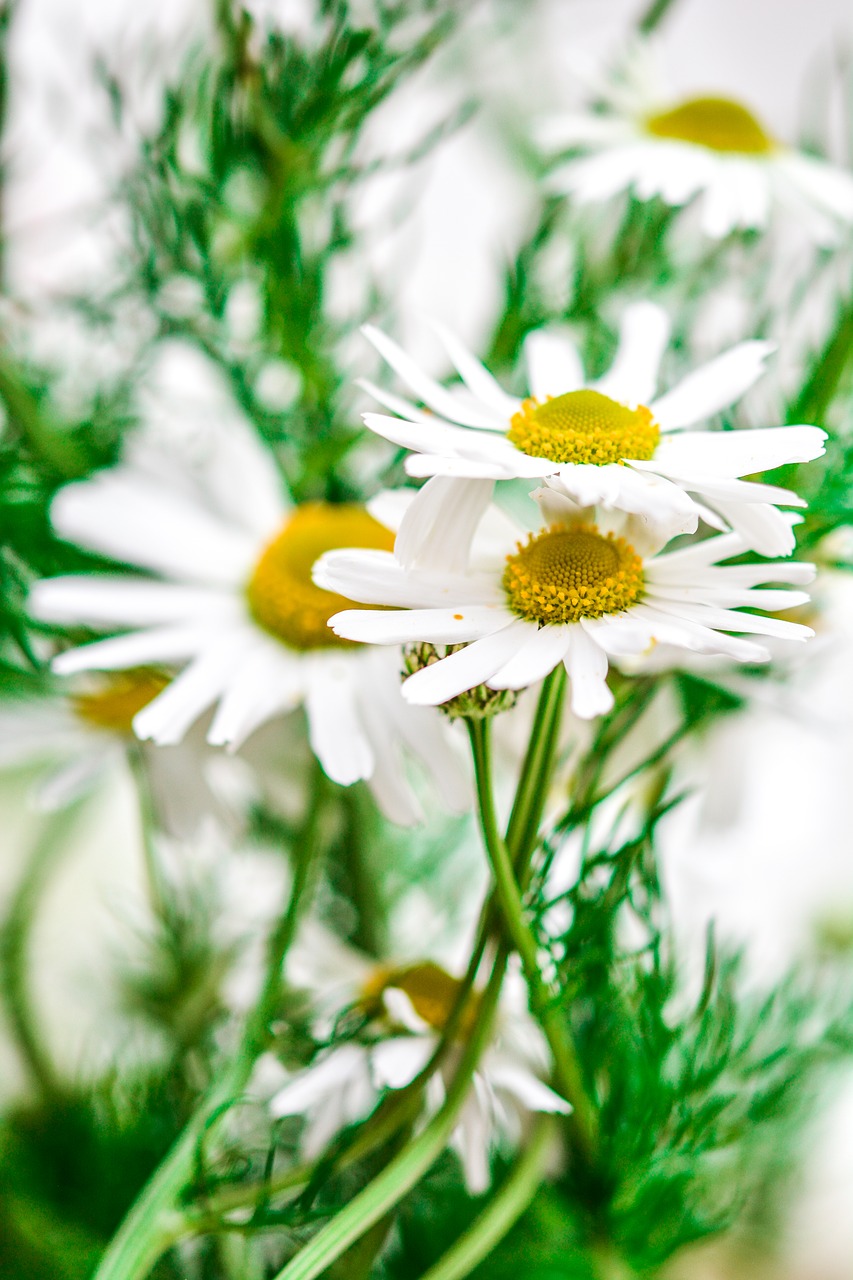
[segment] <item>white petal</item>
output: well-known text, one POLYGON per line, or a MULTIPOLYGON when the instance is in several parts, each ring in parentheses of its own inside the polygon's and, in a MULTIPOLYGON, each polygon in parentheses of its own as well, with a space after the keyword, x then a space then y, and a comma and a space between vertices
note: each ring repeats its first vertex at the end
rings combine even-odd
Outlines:
POLYGON ((789 463, 810 461, 822 455, 827 434, 815 426, 789 426, 785 427, 705 432, 693 432, 662 438, 651 462, 636 464, 642 468, 673 477, 720 478, 737 477, 772 469, 789 463))
POLYGON ((304 671, 301 656, 275 641, 259 636, 251 652, 246 652, 224 691, 207 736, 208 743, 235 750, 264 722, 299 705, 304 697, 304 671))
POLYGON ((500 584, 493 573, 454 574, 405 569, 392 553, 366 549, 328 551, 314 564, 313 580, 323 588, 364 604, 410 607, 446 607, 463 600, 466 604, 492 604, 503 600, 500 584))
POLYGON ((270 1101, 270 1113, 275 1117, 301 1114, 336 1091, 340 1086, 350 1080, 354 1072, 366 1065, 366 1051, 360 1046, 345 1044, 333 1050, 289 1081, 270 1101))
POLYGON ((504 392, 497 381, 467 349, 452 332, 442 324, 433 321, 432 326, 444 345, 447 353, 467 387, 476 398, 495 413, 495 430, 506 430, 510 419, 520 406, 520 401, 504 392))
POLYGON ((507 1091, 529 1111, 541 1113, 569 1114, 572 1110, 571 1105, 530 1071, 515 1063, 505 1060, 499 1063, 489 1060, 489 1078, 494 1087, 507 1091))
POLYGON ((571 628, 571 644, 565 663, 571 682, 571 709, 579 718, 590 719, 609 711, 613 704, 613 696, 606 682, 608 667, 607 655, 583 626, 577 625, 571 628))
POLYGON ((182 620, 188 621, 201 617, 234 616, 236 606, 233 593, 133 578, 127 575, 70 575, 41 581, 33 586, 28 603, 30 613, 39 620, 103 627, 143 626, 182 620))
POLYGON ((824 161, 797 152, 789 151, 780 159, 779 164, 786 177, 794 183, 810 200, 822 206, 836 217, 846 222, 853 222, 853 176, 846 172, 824 161))
POLYGON ((506 608, 497 604, 492 606, 474 606, 460 605, 456 608, 436 609, 415 609, 404 611, 347 610, 334 615, 330 624, 335 633, 348 639, 370 644, 402 644, 419 641, 441 644, 466 643, 494 633, 506 625, 506 608))
POLYGON ((650 605, 641 604, 633 607, 628 617, 649 624, 650 632, 655 640, 700 653, 725 655, 740 661, 752 663, 767 662, 771 657, 767 649, 752 642, 720 632, 685 617, 670 615, 650 605))
POLYGON ((121 754, 121 749, 116 751, 117 742, 111 740, 108 746, 100 748, 94 745, 84 753, 66 762, 52 771, 37 784, 34 793, 34 804, 41 812, 56 812, 63 809, 85 794, 95 786, 111 763, 116 764, 121 754))
POLYGON ((796 543, 794 532, 788 513, 782 512, 770 504, 744 503, 715 498, 711 504, 724 518, 741 539, 745 549, 751 549, 762 555, 770 557, 790 555, 795 549, 796 543))
POLYGON ((87 644, 61 653, 54 658, 51 665, 54 672, 61 676, 89 670, 120 670, 150 663, 171 663, 185 660, 202 650, 210 641, 210 628, 189 625, 154 628, 87 644))
POLYGON ((404 682, 402 688, 405 699, 417 705, 438 705, 488 680, 523 644, 532 625, 517 619, 507 611, 507 625, 499 631, 467 646, 463 649, 416 673, 404 682))
POLYGON ((655 608, 659 611, 678 618, 696 622, 709 628, 738 633, 771 635, 782 639, 803 640, 813 637, 814 633, 810 627, 780 619, 716 607, 711 605, 664 601, 658 597, 655 601, 655 608))
POLYGON ((569 648, 572 627, 560 625, 546 625, 530 634, 522 646, 486 683, 493 689, 523 689, 543 679, 563 660, 569 648))
POLYGON ((428 423, 434 419, 434 415, 429 411, 421 408, 366 379, 357 379, 356 384, 367 392, 381 404, 403 419, 413 422, 428 423))
POLYGON ((410 488, 400 487, 392 490, 382 490, 369 500, 366 505, 369 514, 386 528, 396 533, 407 509, 416 496, 417 490, 410 488))
POLYGON ((316 659, 311 670, 305 704, 311 746, 326 773, 334 781, 345 787, 370 776, 374 767, 374 756, 358 715, 354 681, 358 676, 359 664, 336 655, 325 659, 316 659))
POLYGON ((421 370, 417 365, 399 346, 373 326, 367 325, 362 328, 362 332, 421 401, 442 416, 463 426, 494 429, 494 413, 487 410, 466 410, 442 385, 421 370))
POLYGON ((764 362, 775 349, 775 344, 756 340, 742 343, 689 374, 670 391, 649 406, 659 424, 664 431, 676 430, 712 416, 737 401, 764 372, 764 362))
POLYGON ((396 1036, 379 1042, 371 1049, 371 1062, 373 1077, 378 1088, 400 1089, 410 1083, 419 1073, 427 1063, 435 1047, 434 1036, 396 1036))
POLYGON ((473 538, 491 499, 493 484, 488 480, 465 480, 434 476, 420 491, 405 513, 395 541, 395 554, 403 566, 441 573, 463 573, 467 567, 473 538))
POLYGON ((660 363, 669 338, 670 322, 665 310, 652 303, 640 302, 626 308, 621 317, 619 344, 614 362, 608 372, 594 385, 598 391, 618 401, 634 406, 648 403, 656 389, 660 363))
POLYGON ((134 733, 143 740, 150 739, 162 745, 180 742, 190 727, 206 709, 215 703, 233 678, 241 663, 251 654, 254 637, 249 627, 211 639, 209 645, 151 702, 136 715, 133 722, 134 733))
POLYGON ((215 585, 241 584, 248 575, 260 549, 256 540, 244 531, 218 520, 185 498, 165 493, 162 488, 124 468, 105 472, 88 481, 68 485, 57 493, 51 506, 51 519, 58 533, 67 540, 120 561, 159 572, 170 578, 215 585))
POLYGON ((529 333, 524 341, 524 351, 531 396, 541 401, 582 388, 584 384, 584 373, 579 354, 574 344, 567 336, 542 330, 529 333))

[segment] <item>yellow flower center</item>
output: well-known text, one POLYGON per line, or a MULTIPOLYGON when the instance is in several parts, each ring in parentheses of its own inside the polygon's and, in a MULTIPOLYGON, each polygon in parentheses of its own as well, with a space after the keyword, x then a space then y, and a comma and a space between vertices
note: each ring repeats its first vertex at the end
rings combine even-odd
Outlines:
POLYGON ((739 103, 727 99, 712 97, 702 97, 688 100, 666 111, 648 117, 645 122, 646 130, 654 136, 685 141, 720 152, 756 155, 765 154, 775 149, 776 143, 750 111, 739 103))
POLYGON ((578 524, 570 527, 559 525, 530 538, 526 546, 520 546, 516 554, 508 556, 503 581, 510 607, 519 617, 542 625, 569 623, 624 611, 639 600, 643 587, 642 560, 624 539, 600 534, 595 526, 578 524))
POLYGON ((303 504, 289 516, 283 528, 264 549, 254 569, 246 590, 250 612, 259 625, 292 648, 303 650, 331 647, 353 647, 354 643, 335 636, 327 624, 330 617, 342 610, 359 606, 344 596, 323 590, 313 583, 311 573, 314 563, 326 551, 348 547, 393 550, 394 535, 357 505, 335 505, 318 502, 303 504))
MULTIPOLYGON (((462 985, 460 980, 453 977, 435 963, 428 961, 397 968, 379 967, 364 984, 362 1004, 372 1016, 379 1012, 383 994, 390 989, 400 990, 406 995, 418 1016, 437 1032, 444 1029, 456 1004, 462 985)), ((477 1014, 478 998, 476 993, 470 993, 459 1027, 460 1034, 464 1036, 471 1030, 477 1014)))
POLYGON ((92 726, 117 733, 131 734, 133 718, 167 687, 170 678, 159 672, 145 668, 139 668, 105 678, 100 688, 95 691, 74 695, 71 699, 71 706, 77 716, 92 726))
POLYGON ((632 409, 594 390, 578 390, 548 399, 543 403, 530 399, 524 401, 520 410, 512 417, 508 440, 528 456, 543 458, 553 462, 602 465, 620 462, 624 459, 648 460, 652 458, 660 437, 660 430, 649 409, 642 405, 632 409))

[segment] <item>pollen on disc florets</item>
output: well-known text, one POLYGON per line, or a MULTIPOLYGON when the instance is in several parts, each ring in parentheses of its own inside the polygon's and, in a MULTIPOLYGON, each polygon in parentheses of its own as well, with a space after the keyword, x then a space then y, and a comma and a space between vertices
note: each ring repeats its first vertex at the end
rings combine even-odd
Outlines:
POLYGON ((750 111, 738 102, 716 97, 700 97, 688 100, 670 109, 648 117, 645 122, 645 129, 654 136, 689 142, 720 152, 759 155, 775 150, 776 143, 750 111))
MULTIPOLYGON (((423 961, 395 968, 381 966, 375 970, 364 984, 360 1004, 369 1017, 378 1017, 382 1012, 382 998, 389 989, 399 990, 405 994, 418 1017, 436 1031, 443 1031, 454 1010, 462 988, 462 982, 431 961, 423 961)), ((479 1004, 479 997, 474 993, 469 993, 458 1029, 464 1037, 473 1027, 479 1004)))
POLYGON ((632 409, 595 390, 586 389, 566 393, 540 402, 534 399, 525 400, 520 409, 512 418, 507 439, 527 456, 540 457, 559 464, 565 463, 602 465, 621 462, 625 459, 650 460, 660 440, 660 430, 649 409, 642 405, 632 409))
POLYGON ((531 535, 527 544, 508 557, 503 582, 510 608, 521 618, 541 625, 570 623, 624 611, 639 600, 643 586, 642 560, 625 540, 612 534, 602 535, 594 525, 579 524, 570 526, 557 525, 538 535, 531 535))
POLYGON ((93 727, 123 734, 131 734, 133 718, 165 689, 169 682, 169 676, 149 668, 139 668, 105 677, 96 689, 71 696, 71 706, 76 715, 87 724, 93 727))
POLYGON ((247 600, 252 616, 259 625, 292 648, 306 650, 333 647, 356 648, 355 643, 336 636, 327 625, 329 618, 339 611, 357 606, 351 599, 315 586, 311 574, 314 563, 326 551, 348 547, 393 550, 394 535, 372 518, 363 507, 350 504, 335 505, 317 502, 303 504, 289 516, 283 528, 262 551, 246 588, 247 600))

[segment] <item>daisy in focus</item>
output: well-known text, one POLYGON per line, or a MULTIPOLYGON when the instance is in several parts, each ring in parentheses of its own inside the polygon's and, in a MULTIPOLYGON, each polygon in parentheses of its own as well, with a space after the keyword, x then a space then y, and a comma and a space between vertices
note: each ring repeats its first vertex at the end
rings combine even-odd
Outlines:
MULTIPOLYGON (((342 1129, 368 1117, 386 1090, 399 1090, 412 1083, 433 1056, 460 995, 462 982, 433 961, 415 961, 397 966, 378 965, 323 930, 313 930, 311 952, 288 970, 310 989, 314 985, 322 1008, 317 1032, 327 1039, 334 1025, 361 1025, 361 1033, 327 1049, 306 1069, 292 1076, 270 1101, 273 1116, 304 1115, 302 1149, 307 1159, 316 1159, 342 1129), (334 1008, 329 1004, 332 991, 338 999, 334 1008)), ((544 1082, 548 1058, 542 1035, 528 1013, 526 987, 518 972, 511 969, 505 981, 495 1038, 483 1056, 449 1144, 458 1153, 470 1194, 482 1194, 491 1182, 491 1155, 501 1147, 518 1146, 532 1113, 568 1114, 571 1106, 544 1082)), ((425 1087, 423 1120, 440 1108, 466 1038, 476 1017, 478 996, 475 990, 465 1007, 456 1034, 439 1069, 430 1076, 425 1087)))
POLYGON ((604 201, 629 191, 642 202, 656 197, 677 209, 697 199, 702 232, 716 240, 736 231, 764 230, 777 208, 804 227, 814 243, 833 245, 853 221, 853 176, 826 161, 803 153, 777 140, 748 108, 735 100, 708 94, 677 101, 669 94, 650 47, 638 41, 616 72, 595 85, 595 95, 603 109, 568 113, 544 124, 540 140, 550 151, 572 149, 584 153, 557 164, 549 178, 551 189, 570 196, 580 204, 604 201))
POLYGON ((498 480, 540 479, 583 506, 593 505, 630 514, 633 541, 652 551, 674 536, 695 531, 700 517, 715 528, 738 531, 746 547, 764 555, 789 555, 795 546, 789 518, 777 507, 805 505, 792 491, 739 478, 789 463, 810 461, 824 453, 825 432, 811 425, 728 431, 687 430, 734 404, 761 375, 772 343, 745 341, 692 372, 660 396, 656 392, 660 362, 668 340, 669 324, 665 311, 650 303, 636 303, 623 311, 618 351, 605 376, 591 383, 585 376, 577 349, 568 337, 538 330, 525 343, 530 393, 524 400, 507 395, 485 368, 442 326, 436 330, 464 385, 447 389, 421 370, 392 340, 370 326, 364 333, 427 410, 367 383, 361 384, 399 417, 367 413, 364 422, 379 435, 414 452, 405 462, 409 475, 432 478, 419 492, 400 528, 395 552, 406 565, 463 567, 474 530, 498 480))
POLYGON ((814 566, 798 562, 770 562, 732 566, 722 564, 748 549, 739 532, 716 535, 671 552, 646 556, 626 540, 624 518, 578 506, 562 495, 543 488, 537 492, 543 524, 524 541, 516 524, 493 507, 488 513, 489 536, 476 539, 466 571, 407 568, 392 554, 380 551, 342 550, 325 554, 314 569, 318 583, 367 604, 387 606, 385 610, 346 610, 329 620, 336 634, 374 644, 464 645, 443 658, 436 654, 402 684, 404 697, 415 704, 439 705, 482 683, 492 689, 522 689, 538 682, 563 662, 571 680, 573 713, 586 720, 608 711, 614 702, 606 679, 610 660, 641 654, 660 642, 697 653, 718 654, 746 663, 768 662, 771 653, 744 633, 801 641, 813 635, 810 627, 742 609, 786 610, 808 602, 807 592, 763 584, 805 584, 813 578, 814 566))
POLYGON ((364 649, 332 635, 326 620, 351 601, 319 589, 311 580, 311 564, 325 549, 354 545, 390 551, 394 536, 361 506, 308 503, 294 507, 286 500, 272 457, 248 434, 232 432, 216 446, 223 454, 207 471, 203 487, 174 468, 164 477, 129 463, 58 491, 50 512, 55 530, 65 540, 157 577, 128 572, 66 576, 36 583, 29 598, 32 616, 57 625, 121 633, 62 652, 53 660, 54 673, 69 676, 91 671, 123 671, 148 666, 181 670, 132 714, 133 733, 161 745, 178 744, 203 713, 215 709, 206 737, 209 744, 237 749, 261 724, 303 705, 310 743, 329 778, 343 786, 368 779, 380 806, 395 822, 417 821, 420 810, 406 778, 402 747, 424 761, 448 808, 463 808, 468 795, 438 717, 413 712, 400 697, 395 655, 364 649))

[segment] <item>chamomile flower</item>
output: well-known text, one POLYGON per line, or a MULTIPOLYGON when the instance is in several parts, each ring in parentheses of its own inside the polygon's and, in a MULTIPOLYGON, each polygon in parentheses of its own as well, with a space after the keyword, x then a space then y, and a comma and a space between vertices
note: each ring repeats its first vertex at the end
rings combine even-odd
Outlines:
POLYGON ((537 491, 544 523, 525 539, 507 516, 502 537, 495 537, 500 517, 491 510, 492 537, 475 542, 466 571, 407 568, 392 554, 380 551, 341 550, 325 554, 315 567, 315 580, 328 589, 386 609, 345 610, 329 620, 335 633, 368 643, 465 645, 411 675, 402 685, 405 699, 420 705, 438 705, 479 684, 498 689, 520 689, 534 684, 564 662, 572 683, 572 710, 583 719, 607 712, 614 702, 606 681, 609 659, 640 653, 659 642, 696 652, 722 654, 747 663, 769 661, 769 650, 742 634, 756 634, 800 641, 814 634, 809 627, 743 609, 785 610, 808 601, 806 593, 781 587, 757 589, 768 583, 802 584, 813 578, 813 566, 793 561, 729 566, 721 563, 744 552, 746 543, 738 532, 716 535, 669 553, 645 556, 622 535, 625 522, 581 508, 547 488, 537 491))
MULTIPOLYGON (((398 965, 378 965, 332 936, 319 946, 322 957, 317 994, 323 1008, 319 1033, 324 1034, 330 1017, 329 991, 337 993, 336 1025, 343 1026, 348 1018, 363 1025, 362 1035, 342 1041, 320 1054, 312 1065, 292 1076, 270 1101, 273 1116, 304 1115, 302 1146, 307 1158, 317 1158, 340 1130, 368 1116, 385 1090, 402 1089, 417 1077, 433 1054, 459 994, 462 982, 433 961, 413 961, 398 965), (338 981, 329 982, 332 963, 339 965, 338 981)), ((526 989, 520 974, 511 969, 505 981, 495 1038, 483 1055, 449 1144, 458 1153, 471 1194, 480 1194, 490 1186, 490 1155, 502 1145, 518 1145, 529 1116, 537 1112, 567 1114, 571 1107, 541 1079, 547 1070, 547 1053, 541 1034, 526 1009, 526 989)), ((478 995, 474 991, 461 1022, 457 1039, 425 1087, 423 1119, 440 1108, 477 1012, 478 995)), ((317 956, 299 964, 304 982, 317 956)), ((316 930, 312 941, 315 953, 318 941, 316 930)))
POLYGON ((310 503, 293 508, 284 498, 273 460, 252 438, 231 432, 227 443, 228 457, 207 474, 227 473, 229 483, 200 489, 177 471, 170 483, 128 463, 66 487, 55 497, 51 514, 56 531, 69 541, 157 577, 127 572, 54 578, 34 585, 29 608, 41 621, 122 633, 68 650, 55 657, 53 671, 64 676, 87 671, 121 671, 147 664, 183 669, 132 718, 134 733, 162 745, 178 743, 202 714, 215 706, 206 741, 236 749, 262 723, 304 705, 311 746, 329 777, 343 785, 369 779, 379 802, 395 821, 412 822, 420 812, 405 776, 401 747, 422 758, 450 807, 465 805, 464 783, 448 749, 438 717, 413 716, 400 697, 395 655, 365 649, 334 637, 326 620, 346 602, 315 587, 310 577, 312 563, 323 550, 346 545, 390 549, 394 536, 360 506, 310 503))
POLYGON ((546 148, 583 152, 557 165, 550 176, 550 187, 582 204, 608 200, 628 190, 642 202, 656 197, 676 209, 696 199, 699 205, 701 231, 717 240, 733 232, 765 228, 777 208, 793 216, 817 244, 833 244, 840 230, 853 223, 853 176, 831 164, 783 144, 743 103, 711 93, 679 100, 669 93, 649 47, 638 42, 622 65, 594 87, 603 110, 568 113, 545 123, 540 134, 546 148))
POLYGON ((776 507, 804 505, 792 491, 740 478, 788 463, 809 461, 823 453, 825 433, 810 425, 727 431, 687 430, 737 401, 761 374, 772 344, 756 340, 742 343, 695 370, 662 395, 656 393, 660 362, 670 330, 665 312, 651 303, 636 303, 623 311, 617 355, 607 374, 594 382, 586 378, 576 348, 566 336, 543 331, 531 333, 526 343, 530 395, 520 399, 510 396, 448 330, 436 329, 464 385, 447 389, 423 372, 394 342, 372 327, 364 329, 369 340, 426 407, 426 411, 367 382, 366 388, 399 417, 368 413, 364 420, 375 433, 412 452, 405 462, 409 475, 428 478, 400 528, 395 551, 404 564, 428 567, 430 560, 458 569, 464 566, 472 534, 498 480, 538 479, 582 505, 622 511, 632 516, 633 539, 653 551, 677 534, 695 531, 700 516, 714 527, 738 531, 746 547, 765 555, 788 555, 794 546, 790 520, 776 507))
POLYGON ((176 835, 190 834, 211 815, 230 824, 234 816, 229 806, 223 805, 207 772, 213 753, 193 740, 162 748, 140 743, 132 734, 132 718, 167 686, 168 678, 157 670, 144 668, 105 676, 83 677, 28 700, 10 699, 0 704, 0 769, 37 768, 38 774, 32 794, 33 807, 43 812, 60 811, 127 767, 131 751, 141 754, 159 821, 165 830, 176 835))

